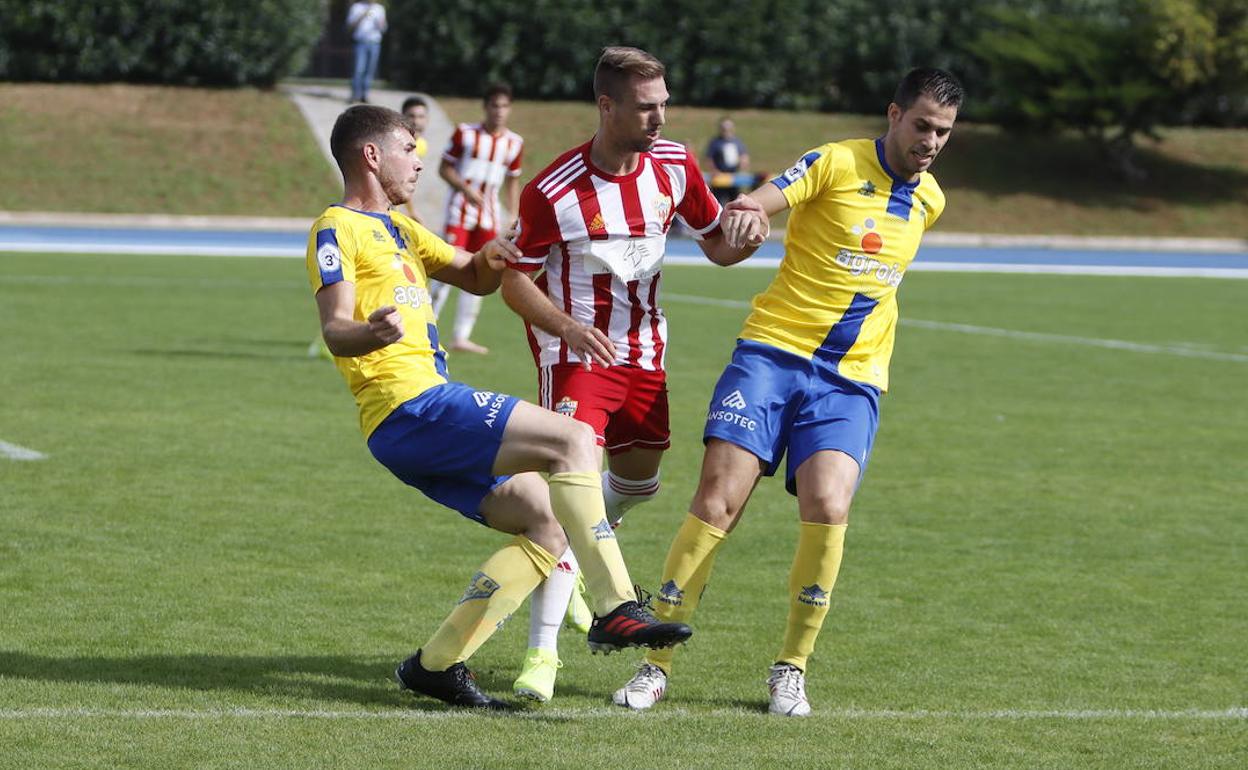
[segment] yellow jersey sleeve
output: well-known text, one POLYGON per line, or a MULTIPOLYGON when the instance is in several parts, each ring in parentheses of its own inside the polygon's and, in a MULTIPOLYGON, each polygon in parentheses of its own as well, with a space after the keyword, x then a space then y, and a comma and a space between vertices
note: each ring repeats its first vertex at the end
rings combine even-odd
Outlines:
POLYGON ((794 208, 807 201, 820 197, 839 184, 844 176, 845 169, 852 164, 852 155, 836 144, 826 144, 803 153, 795 164, 772 181, 783 193, 790 208, 794 208))
POLYGON ((325 286, 345 281, 354 284, 353 320, 363 322, 373 310, 386 306, 396 307, 404 323, 404 335, 400 340, 358 357, 335 357, 335 364, 343 375, 360 408, 360 427, 367 437, 396 407, 430 388, 449 381, 445 352, 441 347, 428 289, 428 266, 442 267, 454 258, 454 249, 410 218, 396 212, 378 213, 353 210, 342 206, 331 206, 314 224, 308 239, 307 268, 313 294, 325 286))

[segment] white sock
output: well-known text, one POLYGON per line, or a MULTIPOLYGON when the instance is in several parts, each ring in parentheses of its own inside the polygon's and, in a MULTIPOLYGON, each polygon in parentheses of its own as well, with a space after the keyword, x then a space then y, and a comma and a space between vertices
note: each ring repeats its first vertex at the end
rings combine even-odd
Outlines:
POLYGON ((470 339, 483 302, 483 297, 461 290, 458 299, 454 332, 454 341, 465 341, 470 339))
POLYGON ((571 548, 567 548, 550 574, 531 594, 529 646, 557 652, 557 637, 575 586, 579 567, 571 548))
POLYGON ((633 507, 654 497, 660 486, 660 477, 657 473, 654 477, 642 480, 628 480, 615 475, 608 469, 602 473, 602 485, 605 505, 608 518, 612 526, 616 526, 625 513, 633 507))
POLYGON ((449 297, 451 285, 431 279, 429 282, 429 290, 431 297, 433 310, 435 318, 439 316, 449 297))

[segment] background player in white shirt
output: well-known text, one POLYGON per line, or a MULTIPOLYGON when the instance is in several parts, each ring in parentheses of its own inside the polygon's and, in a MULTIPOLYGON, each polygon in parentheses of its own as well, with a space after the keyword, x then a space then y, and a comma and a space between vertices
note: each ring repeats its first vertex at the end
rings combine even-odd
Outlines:
MULTIPOLYGON (((666 321, 658 302, 666 235, 678 217, 694 232, 706 256, 718 265, 734 264, 753 250, 730 248, 719 230, 720 208, 686 146, 660 138, 668 96, 662 63, 636 48, 612 47, 604 50, 593 79, 601 123, 592 140, 561 155, 526 186, 519 202, 520 230, 517 241, 523 256, 503 275, 504 300, 525 320, 539 372, 539 404, 593 426, 599 446, 610 456, 602 480, 609 518, 615 524, 628 508, 653 496, 659 488, 659 462, 670 441, 665 367, 666 321)), ((531 612, 530 648, 515 692, 542 701, 551 698, 558 661, 555 639, 575 582, 576 561, 569 551, 534 596, 531 612)))

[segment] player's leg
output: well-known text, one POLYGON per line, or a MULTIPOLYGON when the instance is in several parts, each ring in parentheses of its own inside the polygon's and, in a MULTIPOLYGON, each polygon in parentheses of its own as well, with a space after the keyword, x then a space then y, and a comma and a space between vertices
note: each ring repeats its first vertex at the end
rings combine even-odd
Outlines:
POLYGON ((483 303, 484 297, 461 290, 458 299, 451 346, 452 350, 483 355, 488 354, 489 348, 470 339, 473 331, 483 303))
POLYGON ((605 444, 608 455, 608 468, 603 474, 603 490, 609 519, 614 527, 629 509, 654 497, 660 487, 659 468, 663 454, 670 446, 669 407, 665 372, 629 366, 612 368, 626 374, 628 390, 605 433, 605 444))
MULTIPOLYGON (((451 285, 437 280, 429 279, 429 288, 432 307, 435 318, 439 318, 449 298, 452 289, 451 285)), ((444 230, 443 239, 450 245, 466 249, 469 236, 468 232, 464 227, 449 225, 444 230)), ((456 215, 448 208, 448 219, 456 215)), ((461 292, 461 302, 466 293, 461 292)))
MULTIPOLYGON (((461 290, 458 300, 451 344, 452 350, 483 355, 489 352, 488 348, 471 340, 471 336, 481 309, 484 298, 461 290)), ((468 232, 465 249, 475 253, 496 236, 496 230, 490 229, 476 228, 468 232)))
POLYGON ((792 436, 789 461, 792 471, 785 486, 797 495, 800 518, 799 537, 789 577, 789 607, 784 641, 768 676, 772 713, 803 717, 811 712, 805 691, 805 673, 808 660, 829 609, 829 602, 840 568, 850 506, 870 453, 878 423, 878 391, 835 377, 814 389, 799 413, 792 436))
MULTIPOLYGON (((658 594, 656 615, 670 622, 687 622, 696 610, 709 580, 716 555, 728 533, 735 527, 760 476, 773 473, 786 445, 789 425, 809 374, 809 362, 767 346, 741 342, 715 387, 703 436, 707 443, 697 492, 666 557, 658 594)), ((669 649, 649 652, 633 679, 613 696, 616 703, 633 708, 647 708, 663 696, 675 653, 669 649)))
POLYGON ((424 492, 428 497, 472 519, 516 536, 480 566, 454 609, 428 641, 395 672, 405 688, 460 706, 494 707, 500 704, 479 690, 463 664, 554 567, 554 553, 562 552, 567 542, 550 509, 546 486, 537 474, 521 474, 510 478, 490 474, 509 416, 518 400, 504 395, 475 391, 456 382, 431 388, 400 406, 369 435, 368 446, 376 458, 400 479, 424 492), (443 438, 449 433, 461 439, 449 445, 443 438))
POLYGON ((666 647, 688 638, 692 630, 680 623, 659 623, 633 600, 632 584, 614 533, 606 519, 597 466, 598 453, 590 426, 521 401, 510 414, 493 471, 498 474, 540 469, 550 474, 548 480, 551 505, 556 518, 563 527, 584 573, 597 617, 589 634, 590 648, 608 651, 627 646, 666 647))

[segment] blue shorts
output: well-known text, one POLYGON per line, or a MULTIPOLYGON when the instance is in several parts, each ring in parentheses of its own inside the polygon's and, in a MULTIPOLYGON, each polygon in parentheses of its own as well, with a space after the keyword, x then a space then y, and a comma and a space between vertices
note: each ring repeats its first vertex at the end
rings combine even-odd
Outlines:
POLYGON ((434 386, 399 406, 373 431, 367 442, 374 457, 402 481, 418 489, 431 499, 483 524, 485 520, 480 511, 481 502, 490 492, 511 477, 493 475, 492 470, 509 416, 519 400, 515 397, 488 391, 475 391, 465 384, 453 382, 434 386))
POLYGON ((731 360, 718 381, 709 406, 703 442, 715 437, 749 450, 768 465, 763 475, 773 476, 787 450, 786 489, 796 495, 795 472, 814 452, 837 449, 856 459, 860 469, 859 479, 866 469, 878 424, 879 390, 873 386, 846 379, 822 362, 809 360, 766 344, 739 339, 731 360))

